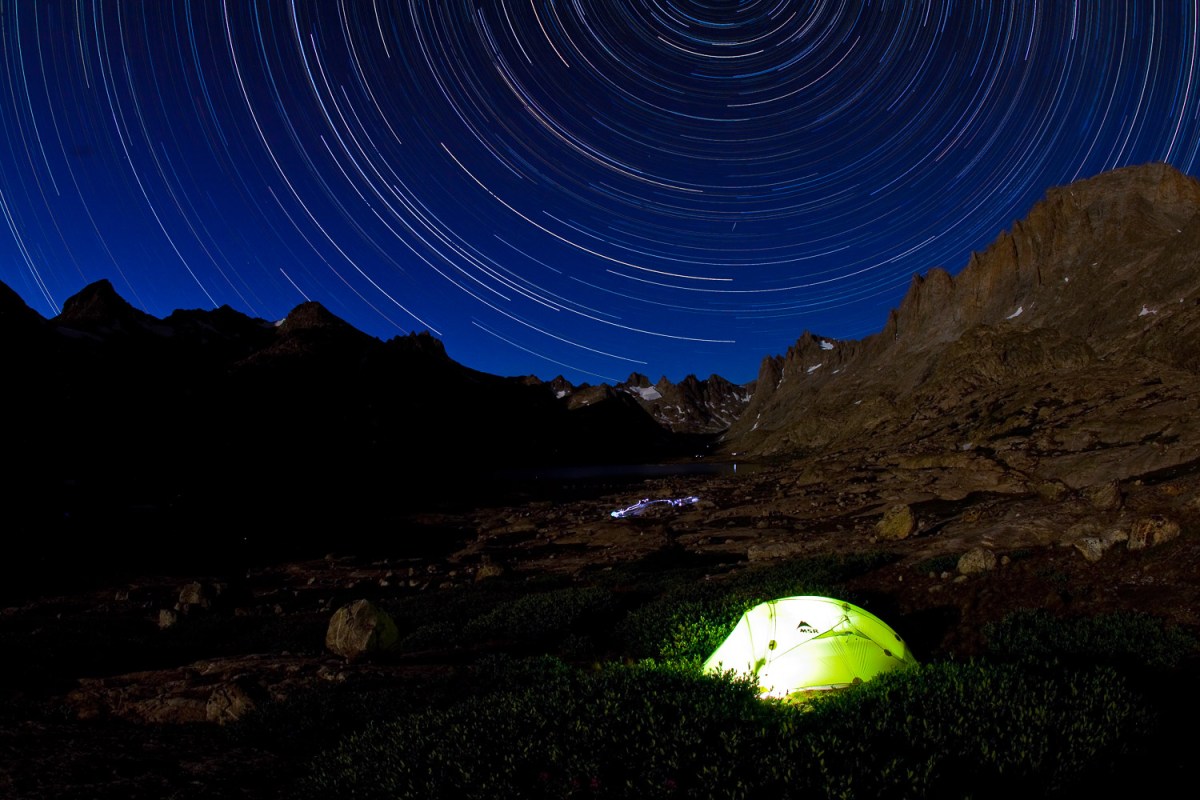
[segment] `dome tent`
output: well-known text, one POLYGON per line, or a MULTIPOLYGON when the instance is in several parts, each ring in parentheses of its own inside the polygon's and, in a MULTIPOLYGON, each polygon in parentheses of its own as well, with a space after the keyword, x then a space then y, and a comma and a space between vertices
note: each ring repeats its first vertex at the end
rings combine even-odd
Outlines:
POLYGON ((764 697, 802 699, 813 692, 841 688, 865 681, 881 672, 913 666, 917 663, 900 637, 884 622, 864 609, 844 601, 818 596, 793 596, 774 600, 757 605, 746 612, 726 639, 703 664, 704 672, 717 673, 731 670, 756 679, 764 697))

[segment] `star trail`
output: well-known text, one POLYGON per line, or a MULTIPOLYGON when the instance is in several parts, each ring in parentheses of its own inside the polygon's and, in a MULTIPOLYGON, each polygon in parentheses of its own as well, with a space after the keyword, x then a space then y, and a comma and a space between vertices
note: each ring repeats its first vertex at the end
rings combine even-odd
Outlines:
POLYGON ((877 332, 915 274, 939 266, 956 272, 1052 187, 1120 166, 1161 160, 1194 175, 1200 161, 1200 2, 885 2, 749 0, 468 0, 75 1, 0 0, 0 148, 0 278, 46 317, 86 283, 107 277, 128 300, 152 314, 224 305, 273 321, 310 299, 380 339, 426 329, 443 339, 452 358, 487 372, 614 382, 635 371, 678 380, 690 373, 750 381, 762 356, 783 351, 805 329, 840 339, 877 332))

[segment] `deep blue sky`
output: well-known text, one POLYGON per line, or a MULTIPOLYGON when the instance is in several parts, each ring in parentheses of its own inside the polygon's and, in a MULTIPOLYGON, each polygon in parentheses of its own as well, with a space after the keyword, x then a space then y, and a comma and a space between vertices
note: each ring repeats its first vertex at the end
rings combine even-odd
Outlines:
POLYGON ((1198 2, 832 2, 627 0, 343 0, 144 2, 14 0, 0 5, 0 277, 46 317, 86 283, 107 277, 131 302, 153 314, 223 304, 274 321, 308 298, 379 338, 430 328, 459 362, 498 374, 564 375, 575 381, 719 373, 738 382, 754 378, 761 356, 782 351, 805 329, 843 339, 877 332, 914 274, 938 265, 955 272, 1053 186, 1128 164, 1164 160, 1192 175, 1200 165, 1198 2))

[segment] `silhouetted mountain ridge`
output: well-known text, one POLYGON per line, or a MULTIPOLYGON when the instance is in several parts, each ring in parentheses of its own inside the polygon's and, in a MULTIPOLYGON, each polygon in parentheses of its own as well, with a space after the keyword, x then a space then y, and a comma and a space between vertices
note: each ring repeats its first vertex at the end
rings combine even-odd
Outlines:
POLYGON ((255 519, 290 517, 309 523, 337 516, 379 518, 380 510, 464 496, 498 468, 559 463, 653 460, 692 452, 698 440, 671 434, 626 395, 575 413, 547 385, 474 371, 450 359, 441 342, 424 332, 381 341, 359 331, 316 302, 301 304, 276 325, 224 307, 213 310, 179 310, 160 320, 130 306, 107 281, 97 281, 67 300, 60 315, 45 321, 6 287, 0 289, 0 334, 21 346, 5 348, 8 386, 21 387, 9 425, 14 428, 8 450, 15 463, 26 464, 10 505, 31 523, 58 523, 90 515, 121 517, 140 507, 150 519, 167 515, 196 525, 248 508, 255 519))

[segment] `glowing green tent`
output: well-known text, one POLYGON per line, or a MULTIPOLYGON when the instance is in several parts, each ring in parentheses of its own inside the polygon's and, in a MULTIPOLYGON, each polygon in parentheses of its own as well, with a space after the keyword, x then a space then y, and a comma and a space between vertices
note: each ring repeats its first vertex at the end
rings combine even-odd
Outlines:
POLYGON ((887 624, 865 610, 847 602, 820 596, 794 596, 762 603, 746 612, 728 637, 703 665, 706 672, 724 672, 730 670, 757 679, 763 697, 802 699, 814 692, 841 688, 865 681, 881 672, 913 666, 916 662, 903 641, 887 624))

